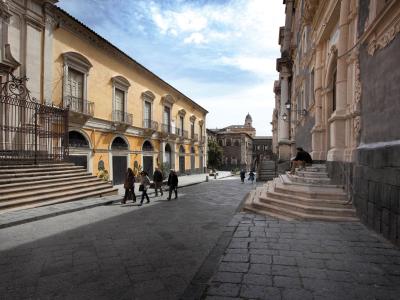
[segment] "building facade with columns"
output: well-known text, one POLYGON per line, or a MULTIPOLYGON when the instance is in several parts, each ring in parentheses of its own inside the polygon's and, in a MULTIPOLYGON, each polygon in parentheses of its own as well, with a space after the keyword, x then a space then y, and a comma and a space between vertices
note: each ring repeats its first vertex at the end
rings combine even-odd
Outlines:
POLYGON ((2 54, 1 69, 5 72, 11 71, 17 76, 25 76, 29 78, 27 86, 31 93, 40 103, 64 107, 69 109, 69 156, 71 161, 86 167, 88 171, 96 175, 101 168, 107 169, 114 184, 122 183, 126 167, 146 170, 151 174, 156 166, 176 169, 181 174, 203 172, 206 162, 206 118, 207 110, 150 71, 79 21, 55 5, 57 1, 43 0, 9 0, 0 2, 2 34, 1 45, 2 54))
POLYGON ((310 152, 314 160, 327 162, 330 177, 336 182, 344 185, 362 220, 371 227, 397 243, 400 238, 400 219, 399 215, 400 183, 399 175, 400 131, 396 129, 400 126, 399 112, 400 76, 400 1, 392 0, 331 0, 327 1, 309 0, 285 0, 286 14, 285 26, 279 30, 279 42, 281 46, 281 57, 276 61, 279 78, 274 87, 276 105, 273 116, 274 150, 278 155, 282 170, 287 167, 289 158, 295 155, 295 148, 299 146, 310 152))

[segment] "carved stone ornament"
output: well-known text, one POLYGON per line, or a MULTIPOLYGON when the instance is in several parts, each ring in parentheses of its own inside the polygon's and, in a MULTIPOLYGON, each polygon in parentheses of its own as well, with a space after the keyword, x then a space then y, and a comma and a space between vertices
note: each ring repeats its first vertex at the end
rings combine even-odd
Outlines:
POLYGON ((142 99, 150 102, 153 102, 155 98, 155 95, 150 91, 148 90, 142 93, 142 99))
POLYGON ((179 115, 184 117, 186 114, 186 110, 182 108, 182 110, 181 108, 178 112, 178 116, 179 115))
POLYGON ((204 120, 200 119, 198 123, 199 123, 200 126, 203 126, 204 124, 204 120))
POLYGON ((6 20, 8 22, 11 15, 9 11, 9 9, 8 4, 4 1, 0 0, 0 18, 6 20))
POLYGON ((164 95, 161 99, 161 102, 165 105, 167 105, 172 106, 176 101, 171 95, 167 94, 168 95, 164 95))
POLYGON ((193 122, 196 120, 196 116, 192 114, 190 117, 190 121, 193 122))
POLYGON ((356 116, 354 119, 353 127, 354 133, 355 138, 358 139, 360 135, 361 131, 361 118, 360 116, 356 116))
POLYGON ((360 77, 360 69, 359 60, 356 60, 355 67, 355 103, 358 104, 359 104, 361 99, 362 87, 360 77))
POLYGON ((376 51, 384 48, 393 40, 400 31, 400 20, 398 20, 398 21, 387 29, 379 38, 373 37, 371 41, 369 42, 367 52, 368 50, 368 54, 372 56, 376 53, 376 51))

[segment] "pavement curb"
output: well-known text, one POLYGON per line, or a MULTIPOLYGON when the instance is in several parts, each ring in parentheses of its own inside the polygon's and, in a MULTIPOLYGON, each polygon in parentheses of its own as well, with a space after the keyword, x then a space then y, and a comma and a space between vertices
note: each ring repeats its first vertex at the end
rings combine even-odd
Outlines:
MULTIPOLYGON (((60 211, 55 211, 41 214, 36 216, 30 216, 13 221, 3 223, 2 224, 0 220, 0 229, 8 228, 11 227, 40 220, 41 220, 57 216, 83 210, 92 208, 100 206, 110 205, 121 201, 122 197, 120 195, 118 199, 111 199, 106 201, 85 205, 78 207, 63 209, 58 210, 60 211)), ((206 182, 205 178, 204 180, 186 184, 178 187, 178 189, 206 182)), ((217 180, 233 176, 234 175, 229 175, 219 178, 213 180, 217 180)), ((154 195, 155 191, 148 193, 150 195, 154 195)), ((165 191, 169 191, 169 189, 165 189, 165 191)), ((42 208, 44 207, 46 206, 42 206, 42 208)), ((111 196, 114 197, 116 196, 111 196)))

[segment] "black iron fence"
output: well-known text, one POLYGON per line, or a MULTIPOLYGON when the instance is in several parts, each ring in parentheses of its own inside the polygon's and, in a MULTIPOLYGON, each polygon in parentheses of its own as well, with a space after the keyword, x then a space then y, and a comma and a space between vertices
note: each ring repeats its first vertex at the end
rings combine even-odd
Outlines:
POLYGON ((43 105, 36 102, 34 98, 31 99, 29 92, 25 84, 27 78, 17 78, 9 73, 7 81, 1 83, 0 96, 0 164, 35 164, 45 162, 58 162, 65 161, 68 157, 68 110, 52 106, 43 105))
POLYGON ((143 128, 150 129, 151 129, 155 131, 158 129, 158 122, 154 121, 150 119, 144 119, 143 122, 143 128))

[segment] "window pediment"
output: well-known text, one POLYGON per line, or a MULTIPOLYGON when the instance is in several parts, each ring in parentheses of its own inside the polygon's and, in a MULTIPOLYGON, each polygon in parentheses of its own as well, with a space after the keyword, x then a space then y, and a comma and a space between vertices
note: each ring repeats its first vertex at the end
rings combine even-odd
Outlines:
POLYGON ((62 54, 64 60, 64 64, 70 66, 75 69, 84 73, 88 73, 91 68, 92 68, 92 64, 90 62, 86 57, 79 53, 70 51, 72 52, 67 52, 62 54))
POLYGON ((130 86, 130 84, 128 80, 124 77, 119 75, 117 76, 115 76, 111 79, 114 86, 116 86, 116 87, 124 90, 128 90, 130 86))
POLYGON ((141 96, 142 96, 142 99, 146 101, 153 102, 155 98, 154 92, 153 94, 152 92, 148 90, 144 92, 143 92, 141 96))
POLYGON ((193 122, 195 122, 196 118, 196 116, 195 115, 191 115, 190 117, 190 121, 193 122))
POLYGON ((178 111, 178 115, 184 117, 186 114, 186 110, 182 108, 183 109, 181 109, 178 111))
POLYGON ((161 99, 162 103, 165 105, 167 105, 172 106, 176 101, 171 95, 167 94, 168 95, 164 95, 161 99))
POLYGON ((200 119, 199 121, 199 125, 202 126, 203 126, 204 122, 204 120, 200 119))

